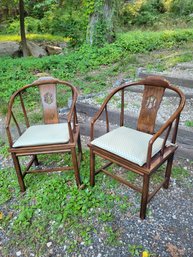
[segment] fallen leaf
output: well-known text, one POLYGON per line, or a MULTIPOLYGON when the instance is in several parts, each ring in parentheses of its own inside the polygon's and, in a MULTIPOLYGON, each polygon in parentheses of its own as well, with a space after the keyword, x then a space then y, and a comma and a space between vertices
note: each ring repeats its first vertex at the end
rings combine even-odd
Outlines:
POLYGON ((165 246, 167 246, 167 250, 171 255, 173 257, 182 257, 184 254, 184 250, 183 249, 179 249, 174 245, 170 243, 169 243, 165 246))
POLYGON ((3 214, 0 210, 0 220, 4 219, 3 218, 3 214))

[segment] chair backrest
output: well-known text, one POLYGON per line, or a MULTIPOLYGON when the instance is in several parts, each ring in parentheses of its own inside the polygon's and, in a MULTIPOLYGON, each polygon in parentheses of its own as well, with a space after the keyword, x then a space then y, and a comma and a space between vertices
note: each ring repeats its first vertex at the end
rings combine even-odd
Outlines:
POLYGON ((144 86, 143 97, 142 101, 141 108, 138 120, 137 129, 144 132, 152 134, 153 132, 154 134, 155 123, 157 115, 165 90, 169 85, 167 81, 157 78, 153 77, 149 77, 149 79, 145 81, 144 82, 144 86))
POLYGON ((43 109, 44 123, 47 124, 54 123, 58 123, 59 121, 57 103, 56 97, 56 93, 57 87, 56 89, 56 84, 52 83, 53 84, 47 84, 43 83, 45 84, 40 84, 39 87, 41 99, 43 109))
MULTIPOLYGON (((179 120, 180 114, 184 106, 185 102, 185 97, 180 89, 170 84, 168 81, 161 77, 157 76, 151 76, 136 82, 127 82, 116 88, 108 95, 100 109, 93 119, 93 122, 97 120, 102 114, 106 116, 106 130, 108 133, 110 125, 112 116, 110 112, 111 108, 110 106, 114 97, 118 96, 115 102, 118 103, 120 100, 120 115, 115 117, 119 117, 119 121, 117 120, 115 121, 120 123, 120 126, 124 126, 124 124, 128 124, 128 126, 143 132, 151 134, 154 134, 161 124, 156 124, 158 111, 163 110, 163 107, 168 107, 160 104, 163 102, 166 91, 179 99, 175 101, 175 105, 170 112, 164 123, 171 124, 169 131, 173 128, 172 142, 175 142, 179 120), (130 98, 129 94, 135 92, 134 98, 140 96, 141 98, 141 105, 138 112, 138 116, 136 121, 136 112, 131 114, 132 111, 126 114, 127 109, 130 110, 129 105, 127 105, 126 101, 130 102, 130 98), (133 121, 129 119, 133 117, 133 121), (173 127, 173 122, 176 124, 173 127), (136 89, 132 89, 133 86, 136 89)), ((93 138, 93 135, 90 136, 93 138)))

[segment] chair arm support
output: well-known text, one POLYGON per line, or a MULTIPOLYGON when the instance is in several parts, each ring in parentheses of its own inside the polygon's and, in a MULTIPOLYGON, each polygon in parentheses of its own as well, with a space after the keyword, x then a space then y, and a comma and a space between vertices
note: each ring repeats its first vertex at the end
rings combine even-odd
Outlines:
MULTIPOLYGON (((153 143, 168 129, 168 131, 165 136, 163 142, 162 149, 161 147, 161 152, 163 155, 164 148, 171 130, 172 125, 175 120, 176 120, 176 127, 174 132, 173 130, 173 133, 177 133, 177 129, 179 121, 179 119, 180 113, 178 116, 173 119, 170 120, 170 119, 157 131, 149 141, 148 145, 147 162, 147 166, 150 167, 151 158, 152 152, 153 143)), ((171 143, 175 143, 175 141, 171 140, 174 141, 171 143)), ((174 135, 173 136, 174 138, 174 135)))

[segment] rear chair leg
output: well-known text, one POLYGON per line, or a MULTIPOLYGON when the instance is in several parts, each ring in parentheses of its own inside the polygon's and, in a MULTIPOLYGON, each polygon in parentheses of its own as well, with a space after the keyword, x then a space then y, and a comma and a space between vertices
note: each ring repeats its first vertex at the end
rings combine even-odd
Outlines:
POLYGON ((165 177, 165 182, 163 186, 163 188, 168 189, 170 180, 171 173, 173 161, 174 155, 173 153, 172 156, 168 159, 166 168, 165 177))
POLYGON ((27 189, 26 188, 24 183, 23 176, 21 171, 21 167, 20 166, 18 157, 14 154, 12 152, 12 156, 14 164, 14 165, 18 179, 18 180, 20 187, 20 191, 23 192, 27 189))
POLYGON ((92 149, 90 149, 90 185, 93 186, 95 185, 95 154, 94 154, 92 149))
POLYGON ((34 162, 35 166, 38 166, 39 165, 39 161, 38 160, 37 155, 34 155, 34 162))
POLYGON ((145 174, 143 178, 143 186, 142 193, 141 202, 140 217, 141 219, 145 219, 146 215, 147 205, 148 201, 149 185, 149 181, 150 177, 149 176, 145 174))
POLYGON ((82 183, 81 184, 81 180, 79 170, 77 159, 76 153, 76 149, 74 148, 71 149, 72 156, 72 160, 74 168, 76 183, 78 187, 79 188, 80 188, 82 183))
POLYGON ((79 133, 78 138, 78 151, 80 155, 80 161, 82 161, 83 157, 82 148, 80 135, 80 131, 79 133))

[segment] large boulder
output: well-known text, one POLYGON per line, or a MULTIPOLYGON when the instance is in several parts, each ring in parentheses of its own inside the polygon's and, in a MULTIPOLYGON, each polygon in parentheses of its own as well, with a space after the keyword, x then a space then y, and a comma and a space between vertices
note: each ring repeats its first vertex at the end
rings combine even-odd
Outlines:
POLYGON ((20 46, 19 43, 10 41, 6 41, 4 42, 0 42, 0 56, 4 56, 6 55, 11 56, 15 56, 19 55, 20 50, 20 46))
POLYGON ((27 47, 29 51, 29 53, 31 56, 38 57, 46 56, 47 54, 46 50, 43 48, 39 46, 33 42, 29 41, 27 41, 27 47))
POLYGON ((55 55, 63 53, 62 52, 62 48, 57 46, 48 45, 47 44, 46 49, 49 55, 55 55))

